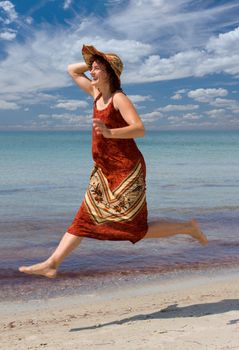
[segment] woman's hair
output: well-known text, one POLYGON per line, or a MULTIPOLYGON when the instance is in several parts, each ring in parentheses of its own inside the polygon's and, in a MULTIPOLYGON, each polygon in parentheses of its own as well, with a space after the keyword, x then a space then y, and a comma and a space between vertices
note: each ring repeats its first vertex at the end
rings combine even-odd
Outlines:
POLYGON ((90 62, 89 64, 91 68, 94 61, 97 61, 103 64, 104 65, 109 76, 109 79, 110 89, 112 93, 118 90, 119 90, 123 91, 121 87, 121 83, 120 80, 115 73, 111 66, 102 56, 98 55, 94 55, 90 58, 90 62))

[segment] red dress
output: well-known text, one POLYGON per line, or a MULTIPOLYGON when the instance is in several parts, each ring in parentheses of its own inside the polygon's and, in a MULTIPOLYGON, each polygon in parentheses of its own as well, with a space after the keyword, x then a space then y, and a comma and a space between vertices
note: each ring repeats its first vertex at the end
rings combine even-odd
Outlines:
MULTIPOLYGON (((90 178, 90 182, 83 201, 72 223, 66 231, 74 235, 104 240, 128 240, 135 243, 143 238, 148 231, 147 216, 146 189, 146 167, 144 159, 135 142, 134 139, 110 139, 97 134, 93 127, 92 134, 92 153, 94 162, 94 166, 90 178)), ((101 95, 100 93, 94 101, 93 118, 97 118, 102 120, 109 129, 120 128, 128 125, 120 113, 114 107, 112 98, 108 106, 102 110, 96 109, 96 102, 101 95)))

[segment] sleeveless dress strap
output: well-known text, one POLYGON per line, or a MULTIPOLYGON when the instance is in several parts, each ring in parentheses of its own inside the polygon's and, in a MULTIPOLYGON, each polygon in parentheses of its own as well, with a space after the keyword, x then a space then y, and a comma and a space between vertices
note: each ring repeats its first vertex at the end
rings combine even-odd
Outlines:
MULTIPOLYGON (((114 96, 117 92, 121 92, 125 95, 127 94, 122 90, 116 90, 112 95, 111 99, 110 104, 113 104, 113 100, 114 96)), ((102 95, 101 91, 94 100, 94 104, 96 107, 96 103, 98 100, 102 95)))
POLYGON ((102 93, 100 92, 94 100, 94 104, 96 104, 97 100, 101 97, 102 93))

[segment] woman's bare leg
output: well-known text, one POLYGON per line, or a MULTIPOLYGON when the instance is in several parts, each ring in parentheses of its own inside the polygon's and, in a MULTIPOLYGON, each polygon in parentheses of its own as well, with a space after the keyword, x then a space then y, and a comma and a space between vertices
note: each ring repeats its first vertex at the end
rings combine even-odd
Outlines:
POLYGON ((155 238, 168 237, 173 236, 179 234, 186 234, 199 241, 202 245, 206 245, 208 242, 207 238, 200 229, 198 224, 196 220, 192 219, 194 220, 181 222, 179 221, 174 221, 160 220, 156 222, 149 224, 148 232, 147 233, 144 237, 145 238, 155 238))
POLYGON ((63 236, 59 244, 56 249, 50 257, 46 260, 40 263, 34 265, 28 266, 23 266, 19 267, 19 271, 24 273, 40 275, 50 278, 54 278, 57 274, 57 270, 61 263, 65 258, 67 256, 78 246, 82 239, 82 238, 66 232, 63 236))

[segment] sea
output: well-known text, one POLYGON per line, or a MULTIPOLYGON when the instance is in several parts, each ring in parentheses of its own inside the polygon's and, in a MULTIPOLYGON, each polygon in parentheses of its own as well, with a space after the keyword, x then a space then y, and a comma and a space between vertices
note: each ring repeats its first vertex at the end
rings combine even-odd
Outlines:
POLYGON ((188 221, 195 218, 210 242, 206 247, 186 235, 178 235, 168 238, 143 239, 134 245, 128 241, 102 241, 90 238, 84 238, 81 243, 62 264, 56 279, 28 275, 18 272, 18 266, 34 264, 46 259, 53 251, 71 223, 84 197, 93 164, 91 152, 91 132, 78 130, 70 131, 0 131, 0 240, 0 263, 1 301, 10 300, 30 300, 69 295, 86 295, 113 287, 121 289, 129 283, 160 281, 169 278, 173 279, 181 274, 202 275, 208 272, 212 275, 220 270, 239 268, 239 132, 235 130, 227 131, 211 130, 147 131, 145 137, 136 139, 137 144, 145 159, 147 167, 147 202, 150 221, 158 220, 188 221))

